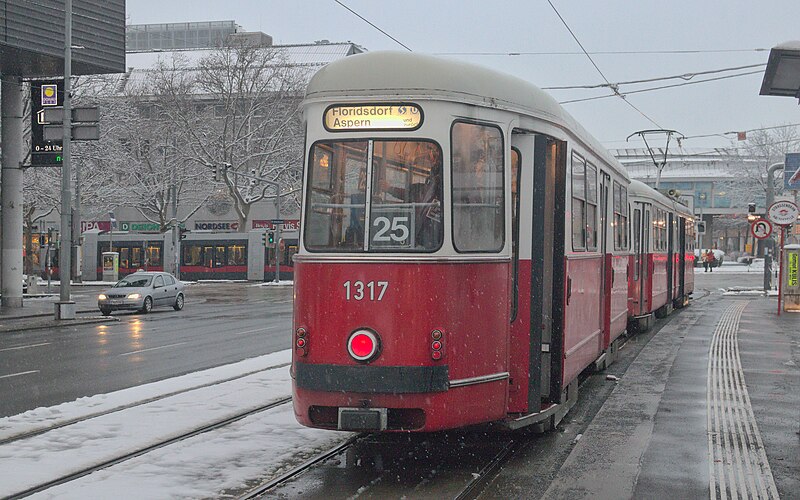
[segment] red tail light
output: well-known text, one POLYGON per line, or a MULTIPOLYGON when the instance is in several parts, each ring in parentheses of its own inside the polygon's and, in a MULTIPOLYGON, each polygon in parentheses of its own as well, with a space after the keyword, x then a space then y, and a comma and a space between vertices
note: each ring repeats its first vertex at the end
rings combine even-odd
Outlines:
POLYGON ((431 358, 436 361, 441 360, 444 356, 444 341, 443 337, 444 335, 442 329, 436 329, 431 332, 432 341, 430 345, 431 349, 431 358))
POLYGON ((309 341, 307 335, 307 331, 302 327, 296 329, 295 336, 295 351, 298 356, 303 357, 308 354, 308 349, 309 341))
POLYGON ((356 361, 369 361, 376 357, 379 352, 380 346, 380 341, 378 335, 371 331, 362 329, 354 332, 349 338, 347 344, 348 352, 356 361))

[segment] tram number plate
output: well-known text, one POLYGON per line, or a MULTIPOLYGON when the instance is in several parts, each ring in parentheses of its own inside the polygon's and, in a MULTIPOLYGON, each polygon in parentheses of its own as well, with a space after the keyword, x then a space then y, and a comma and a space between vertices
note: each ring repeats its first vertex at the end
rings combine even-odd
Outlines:
POLYGON ((361 281, 356 281, 352 282, 348 280, 342 284, 345 289, 345 296, 346 300, 354 300, 359 301, 363 300, 376 301, 381 301, 388 287, 388 281, 372 281, 365 283, 361 281))
POLYGON ((371 431, 386 430, 388 422, 388 413, 386 408, 365 409, 355 408, 339 408, 338 421, 338 429, 349 431, 371 431))

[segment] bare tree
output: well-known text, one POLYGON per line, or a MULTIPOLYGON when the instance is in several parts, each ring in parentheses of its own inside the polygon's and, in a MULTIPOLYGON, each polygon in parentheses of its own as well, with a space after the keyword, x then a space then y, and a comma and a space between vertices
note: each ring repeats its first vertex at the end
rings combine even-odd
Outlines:
POLYGON ((99 141, 85 142, 76 147, 76 160, 81 161, 86 174, 82 180, 84 191, 92 196, 85 201, 89 213, 102 214, 118 206, 134 207, 146 221, 159 224, 161 232, 168 230, 173 223, 182 224, 201 207, 210 193, 207 184, 201 181, 202 172, 192 166, 181 153, 175 142, 176 133, 171 122, 153 112, 153 97, 141 92, 143 85, 129 85, 126 92, 120 92, 119 75, 104 75, 92 78, 90 86, 94 92, 84 94, 84 101, 99 106, 101 137, 99 141), (173 198, 179 207, 179 214, 176 221, 172 221, 171 210, 173 198))
POLYGON ((240 231, 244 231, 252 206, 258 202, 275 196, 275 190, 270 185, 236 175, 242 172, 285 185, 281 194, 290 194, 284 202, 295 210, 299 205, 296 194, 301 184, 302 132, 298 105, 307 79, 304 71, 287 63, 283 52, 275 48, 255 46, 245 41, 236 41, 212 51, 194 64, 179 56, 159 63, 150 77, 149 91, 160 114, 170 120, 178 133, 177 144, 184 156, 203 168, 225 164, 230 165, 222 180, 238 217, 240 231))

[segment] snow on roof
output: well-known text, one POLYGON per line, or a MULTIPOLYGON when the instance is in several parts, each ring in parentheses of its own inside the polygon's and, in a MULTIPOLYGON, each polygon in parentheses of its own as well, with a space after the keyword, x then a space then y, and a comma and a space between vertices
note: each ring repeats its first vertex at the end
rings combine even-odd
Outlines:
MULTIPOLYGON (((351 54, 363 51, 361 47, 351 42, 341 42, 339 43, 324 43, 285 45, 274 45, 269 48, 282 52, 289 64, 300 66, 322 66, 351 54)), ((191 65, 196 65, 203 58, 214 52, 215 49, 188 49, 186 50, 158 50, 142 52, 132 52, 126 54, 126 67, 136 70, 146 70, 154 68, 161 61, 168 61, 177 55, 191 65)))
MULTIPOLYGON (((667 157, 666 164, 660 178, 674 180, 680 179, 691 180, 699 179, 710 180, 716 180, 726 178, 740 178, 748 165, 755 163, 763 163, 763 159, 742 155, 735 149, 718 148, 710 149, 692 149, 682 148, 678 150, 671 150, 667 157)), ((627 148, 625 149, 613 149, 609 151, 626 167, 631 178, 642 179, 656 179, 657 171, 650 154, 646 148, 627 148)), ((663 161, 664 155, 664 148, 653 148, 653 157, 659 162, 663 161)))
MULTIPOLYGON (((107 85, 112 81, 116 93, 123 93, 130 84, 142 81, 148 71, 152 71, 161 63, 171 64, 173 60, 180 60, 183 65, 191 69, 196 68, 202 59, 213 53, 215 49, 184 49, 182 50, 157 50, 138 52, 130 52, 126 54, 126 73, 113 75, 103 75, 102 84, 107 85)), ((280 61, 285 61, 291 66, 301 70, 306 69, 309 77, 318 69, 329 63, 353 54, 364 52, 363 48, 353 42, 317 42, 312 44, 276 45, 268 47, 279 52, 281 56, 280 61)))
MULTIPOLYGON (((724 178, 740 177, 735 172, 736 169, 729 165, 720 163, 703 164, 672 162, 668 161, 666 167, 662 170, 661 179, 683 179, 687 180, 696 179, 705 179, 718 180, 724 178)), ((650 160, 648 164, 626 164, 630 178, 641 179, 656 178, 657 172, 655 167, 650 160)))

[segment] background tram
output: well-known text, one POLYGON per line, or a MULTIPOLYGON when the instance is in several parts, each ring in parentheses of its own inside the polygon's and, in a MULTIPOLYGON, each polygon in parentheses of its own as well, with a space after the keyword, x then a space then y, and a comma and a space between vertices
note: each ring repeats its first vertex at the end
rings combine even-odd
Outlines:
POLYGON ((688 303, 688 298, 694 289, 694 251, 695 239, 694 218, 687 207, 638 181, 632 180, 630 186, 630 201, 633 218, 632 234, 633 238, 633 253, 631 257, 631 274, 629 284, 629 311, 631 318, 640 330, 647 330, 652 324, 654 315, 661 317, 666 315, 675 307, 681 308, 688 303))
MULTIPOLYGON (((577 398, 577 374, 593 364, 611 360, 629 317, 644 311, 631 309, 630 291, 632 199, 641 200, 649 188, 637 189, 634 199, 625 169, 547 94, 522 80, 465 63, 408 53, 376 52, 352 56, 325 66, 311 79, 303 105, 307 137, 302 229, 296 259, 292 374, 294 411, 299 422, 307 426, 354 431, 431 431, 496 421, 511 429, 534 424, 549 427, 561 419, 577 398)), ((691 291, 690 267, 680 266, 667 286, 664 295, 680 300, 691 291)), ((650 206, 673 210, 664 221, 678 221, 676 206, 650 189, 650 206)), ((676 230, 672 254, 687 259, 680 233, 676 230)), ((644 254, 645 247, 637 247, 639 260, 662 260, 661 251, 644 254)))
MULTIPOLYGON (((180 243, 181 253, 180 257, 181 279, 189 281, 222 279, 233 280, 270 281, 274 279, 276 252, 274 246, 265 249, 262 231, 252 231, 248 233, 219 233, 196 231, 186 233, 180 243)), ((139 270, 158 271, 171 270, 174 266, 174 253, 171 233, 142 233, 114 232, 113 236, 106 232, 90 231, 83 234, 82 275, 84 280, 100 280, 102 276, 102 253, 109 251, 109 245, 113 243, 113 251, 119 252, 119 278, 139 270)), ((293 280, 293 256, 297 251, 298 243, 296 238, 282 238, 280 273, 282 279, 293 280)), ((42 247, 36 270, 46 280, 46 247, 42 247)), ((57 249, 51 249, 52 276, 56 279, 59 275, 57 249)))

